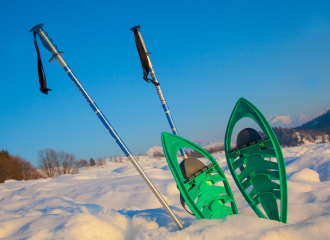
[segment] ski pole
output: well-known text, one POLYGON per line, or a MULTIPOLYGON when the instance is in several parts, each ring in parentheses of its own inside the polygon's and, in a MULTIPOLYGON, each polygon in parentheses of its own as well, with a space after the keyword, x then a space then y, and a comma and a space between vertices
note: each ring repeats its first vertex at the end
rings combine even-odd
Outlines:
MULTIPOLYGON (((158 95, 162 105, 164 111, 170 126, 173 134, 179 136, 169 109, 166 102, 163 94, 157 79, 156 75, 149 57, 152 53, 148 53, 143 39, 141 34, 139 30, 141 26, 139 25, 134 27, 133 27, 129 30, 133 31, 135 38, 136 44, 140 58, 143 70, 144 77, 142 78, 146 81, 149 82, 149 81, 154 84, 158 95), (148 79, 147 77, 150 72, 150 74, 152 79, 148 79)), ((187 157, 186 153, 184 149, 180 149, 180 153, 185 160, 187 157)))
MULTIPOLYGON (((107 129, 125 154, 138 172, 154 194, 170 216, 180 230, 184 228, 181 223, 175 215, 161 195, 140 166, 113 128, 108 121, 96 104, 92 99, 79 81, 68 66, 62 57, 63 53, 58 51, 56 46, 48 36, 48 35, 42 28, 44 24, 38 24, 29 31, 35 33, 39 36, 42 43, 53 55, 50 61, 58 60, 58 61, 70 78, 87 101, 95 113, 107 129)), ((39 56, 39 50, 37 50, 38 54, 39 56)))

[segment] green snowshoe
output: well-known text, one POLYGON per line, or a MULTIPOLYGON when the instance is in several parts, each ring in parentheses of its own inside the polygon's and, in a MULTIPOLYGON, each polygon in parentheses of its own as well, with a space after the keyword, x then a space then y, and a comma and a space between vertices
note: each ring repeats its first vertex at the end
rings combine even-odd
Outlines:
POLYGON ((199 146, 181 137, 169 133, 163 132, 162 135, 162 143, 165 156, 176 182, 181 195, 181 203, 186 210, 184 203, 185 201, 193 214, 199 219, 212 219, 219 218, 238 213, 233 194, 226 178, 220 167, 214 158, 205 150, 199 146), (188 158, 183 160, 179 166, 177 156, 177 152, 183 148, 188 148, 199 152, 209 160, 210 164, 207 166, 199 160, 194 158, 188 158))
POLYGON ((244 98, 240 98, 237 103, 232 113, 227 127, 225 139, 225 151, 228 165, 232 175, 239 189, 248 203, 258 216, 263 218, 267 218, 285 223, 287 222, 288 201, 287 188, 287 180, 284 160, 280 145, 272 129, 266 119, 257 108, 244 98), (237 122, 244 117, 252 118, 259 126, 265 135, 263 139, 255 130, 250 128, 244 129, 238 134, 237 141, 237 148, 231 149, 232 132, 237 122), (278 201, 280 201, 280 212, 278 209, 278 201), (276 160, 277 162, 270 161, 269 158, 276 160))

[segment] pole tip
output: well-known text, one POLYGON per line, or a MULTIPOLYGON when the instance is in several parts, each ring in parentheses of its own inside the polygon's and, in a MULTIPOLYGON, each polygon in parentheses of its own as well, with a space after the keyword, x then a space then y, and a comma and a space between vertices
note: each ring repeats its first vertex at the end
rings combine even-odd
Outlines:
POLYGON ((138 25, 133 27, 129 30, 132 31, 139 30, 141 27, 142 26, 138 25))
POLYGON ((39 24, 33 27, 30 31, 31 32, 33 32, 39 29, 41 29, 44 24, 42 23, 39 24))

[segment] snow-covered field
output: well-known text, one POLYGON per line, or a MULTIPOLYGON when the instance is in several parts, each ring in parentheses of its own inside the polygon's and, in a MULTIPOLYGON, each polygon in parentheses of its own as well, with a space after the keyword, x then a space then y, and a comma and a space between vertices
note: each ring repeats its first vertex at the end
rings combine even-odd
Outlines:
POLYGON ((7 239, 116 239, 178 239, 183 240, 194 239, 291 239, 330 239, 330 143, 325 143, 283 149, 287 167, 289 198, 288 224, 258 218, 249 207, 235 185, 227 167, 224 154, 214 154, 224 171, 231 185, 239 210, 239 214, 216 220, 197 220, 183 210, 179 202, 179 193, 171 173, 164 158, 159 160, 140 157, 140 164, 182 222, 185 228, 180 231, 175 225, 141 178, 129 163, 123 164, 109 163, 103 167, 95 167, 87 169, 81 169, 79 174, 73 175, 64 175, 51 179, 45 179, 19 182, 10 180, 0 186, 0 238, 7 239))

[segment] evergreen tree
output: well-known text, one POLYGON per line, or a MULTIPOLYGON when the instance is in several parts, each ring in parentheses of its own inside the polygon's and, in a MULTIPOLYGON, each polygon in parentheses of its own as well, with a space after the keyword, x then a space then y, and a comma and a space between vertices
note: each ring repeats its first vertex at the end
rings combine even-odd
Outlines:
POLYGON ((90 166, 94 166, 96 164, 94 159, 92 157, 90 160, 90 166))

